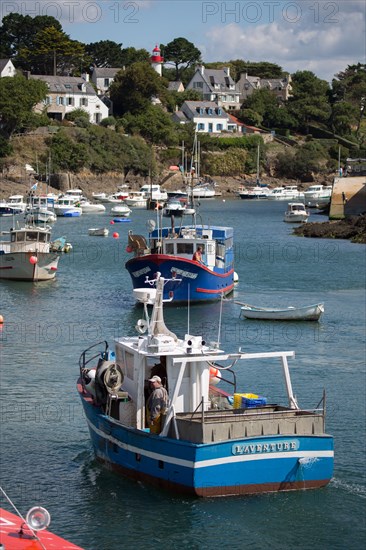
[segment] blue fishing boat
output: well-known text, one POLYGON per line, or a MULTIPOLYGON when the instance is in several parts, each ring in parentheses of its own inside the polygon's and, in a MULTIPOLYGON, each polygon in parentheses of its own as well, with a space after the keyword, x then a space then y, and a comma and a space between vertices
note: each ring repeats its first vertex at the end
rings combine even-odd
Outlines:
POLYGON ((144 236, 134 234, 130 231, 128 237, 127 251, 134 253, 134 257, 125 264, 132 280, 133 288, 140 288, 148 285, 146 277, 152 277, 156 272, 160 272, 167 280, 175 276, 180 282, 173 282, 166 285, 164 298, 169 298, 169 293, 173 292, 173 303, 200 302, 217 300, 233 291, 235 275, 234 268, 233 227, 210 226, 204 225, 182 225, 175 227, 173 219, 171 227, 155 228, 155 222, 151 219, 150 232, 147 241, 144 236), (201 260, 194 259, 199 246, 201 250, 201 260))
POLYGON ((163 316, 164 286, 169 283, 158 273, 153 283, 155 287, 136 289, 134 293, 144 306, 144 317, 136 323, 136 336, 117 337, 113 352, 105 340, 83 351, 79 359, 80 373, 77 388, 84 410, 96 458, 108 468, 131 478, 177 492, 204 497, 235 495, 324 487, 332 478, 334 454, 332 436, 325 433, 325 394, 315 409, 301 409, 293 393, 288 362, 294 355, 293 351, 253 353, 226 353, 216 344, 206 344, 202 337, 186 334, 182 340, 166 327, 163 316), (258 366, 258 388, 265 389, 266 379, 263 362, 279 362, 279 378, 283 383, 288 402, 283 406, 257 394, 242 393, 236 388, 236 363, 242 372, 247 362, 250 374, 258 366), (158 422, 149 411, 148 383, 157 379, 165 386, 167 399, 160 409, 158 422), (229 392, 218 387, 222 384, 230 388, 229 392))

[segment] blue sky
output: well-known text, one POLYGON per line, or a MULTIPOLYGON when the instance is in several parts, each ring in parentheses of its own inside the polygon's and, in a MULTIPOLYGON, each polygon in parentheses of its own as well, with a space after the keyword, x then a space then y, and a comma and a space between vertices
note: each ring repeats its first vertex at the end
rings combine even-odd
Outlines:
POLYGON ((366 63, 366 37, 365 26, 366 4, 365 0, 297 0, 293 2, 289 0, 204 1, 194 0, 49 0, 6 2, 0 3, 1 17, 12 11, 32 15, 52 15, 60 21, 64 30, 71 38, 86 43, 109 40, 121 43, 126 47, 144 48, 151 52, 156 44, 165 44, 180 36, 192 42, 202 53, 203 62, 224 61, 239 59, 274 62, 290 73, 300 70, 311 70, 319 77, 330 81, 336 73, 357 62, 366 63))

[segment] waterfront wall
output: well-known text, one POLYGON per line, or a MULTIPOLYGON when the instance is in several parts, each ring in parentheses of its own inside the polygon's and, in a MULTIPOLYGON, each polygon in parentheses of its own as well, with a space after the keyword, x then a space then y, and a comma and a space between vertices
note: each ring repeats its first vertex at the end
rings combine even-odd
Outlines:
POLYGON ((334 220, 360 214, 366 212, 366 176, 359 176, 355 177, 336 177, 334 180, 333 189, 330 208, 329 218, 334 220))

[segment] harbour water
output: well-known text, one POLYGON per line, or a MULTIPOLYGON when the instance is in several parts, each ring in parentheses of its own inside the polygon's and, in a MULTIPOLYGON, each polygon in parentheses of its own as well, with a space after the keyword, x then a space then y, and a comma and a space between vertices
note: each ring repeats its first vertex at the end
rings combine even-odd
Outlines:
MULTIPOLYGON (((65 235, 73 246, 73 251, 61 258, 56 279, 45 283, 0 282, 0 312, 4 319, 0 340, 1 438, 0 460, 1 484, 22 513, 35 504, 45 506, 52 515, 51 530, 88 550, 117 550, 130 547, 137 548, 237 549, 249 545, 254 550, 265 548, 280 549, 292 546, 300 550, 358 548, 365 540, 365 502, 366 496, 365 459, 365 247, 345 241, 306 239, 292 236, 292 226, 282 222, 286 204, 278 201, 220 200, 202 201, 200 209, 203 222, 234 226, 235 268, 240 280, 231 299, 221 303, 192 306, 189 314, 190 334, 203 334, 206 340, 220 341, 222 350, 235 351, 240 347, 248 351, 295 350, 297 358, 290 362, 294 391, 302 407, 315 407, 321 399, 323 388, 327 391, 327 430, 335 439, 335 477, 326 488, 320 490, 231 498, 203 500, 184 498, 124 479, 104 469, 94 459, 86 423, 75 387, 79 355, 88 346, 106 338, 111 345, 114 337, 124 334, 135 335, 134 327, 142 312, 132 298, 131 283, 123 264, 130 257, 126 250, 128 229, 146 235, 146 221, 157 214, 143 210, 132 211, 131 222, 109 226, 108 214, 84 215, 79 218, 59 218, 54 225, 53 237, 65 235), (320 323, 274 323, 239 319, 240 307, 236 301, 262 306, 303 305, 324 301, 325 311, 320 323), (88 227, 110 227, 109 238, 89 237, 88 227), (119 232, 119 240, 112 237, 112 232, 119 232), (222 306, 222 325, 218 322, 222 306)), ((250 371, 238 372, 238 391, 259 393, 274 401, 282 399, 277 374, 269 370, 260 381, 250 371)), ((181 337, 187 330, 187 307, 168 307, 165 312, 166 325, 181 337)), ((14 221, 3 217, 0 230, 6 230, 14 221)), ((327 219, 312 213, 310 221, 327 219)))

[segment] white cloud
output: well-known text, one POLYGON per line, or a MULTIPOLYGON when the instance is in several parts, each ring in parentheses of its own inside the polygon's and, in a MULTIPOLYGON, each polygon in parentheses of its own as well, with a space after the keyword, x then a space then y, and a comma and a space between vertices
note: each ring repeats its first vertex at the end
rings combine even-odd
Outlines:
MULTIPOLYGON (((205 33, 205 44, 202 48, 204 60, 215 61, 235 59, 243 59, 251 61, 267 61, 276 63, 289 72, 300 70, 311 70, 319 77, 330 81, 336 73, 346 68, 347 65, 365 61, 365 4, 358 2, 337 3, 333 2, 319 3, 301 2, 301 15, 296 22, 291 23, 283 16, 284 12, 273 22, 265 21, 255 25, 245 21, 211 26, 205 33), (329 6, 337 7, 337 11, 331 12, 329 6), (318 13, 314 13, 314 6, 318 6, 318 13), (320 10, 327 6, 327 12, 320 10), (315 24, 314 18, 320 21, 315 24)), ((296 15, 294 11, 289 18, 293 20, 296 15)))

